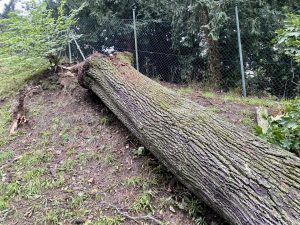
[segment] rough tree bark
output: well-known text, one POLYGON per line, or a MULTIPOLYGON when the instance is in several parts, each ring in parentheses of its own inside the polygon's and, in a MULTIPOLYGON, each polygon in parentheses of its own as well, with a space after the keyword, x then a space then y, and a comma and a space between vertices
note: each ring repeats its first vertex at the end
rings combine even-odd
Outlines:
POLYGON ((300 159, 294 155, 269 144, 261 139, 226 121, 210 112, 205 108, 191 101, 181 97, 176 93, 164 87, 139 73, 132 67, 115 59, 110 59, 102 56, 91 58, 84 64, 79 80, 81 84, 95 92, 110 109, 139 140, 188 188, 194 193, 226 218, 233 224, 251 224, 255 225, 282 224, 300 224, 300 159))

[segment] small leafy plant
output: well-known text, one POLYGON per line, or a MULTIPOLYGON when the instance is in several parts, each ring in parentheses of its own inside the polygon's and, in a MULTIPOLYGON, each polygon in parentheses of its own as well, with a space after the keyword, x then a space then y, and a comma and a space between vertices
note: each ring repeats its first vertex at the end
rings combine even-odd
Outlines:
POLYGON ((296 99, 288 103, 287 104, 283 114, 275 116, 268 116, 269 127, 266 133, 263 134, 262 130, 258 128, 257 131, 258 135, 266 139, 271 143, 278 145, 289 151, 300 155, 300 97, 297 97, 296 99))

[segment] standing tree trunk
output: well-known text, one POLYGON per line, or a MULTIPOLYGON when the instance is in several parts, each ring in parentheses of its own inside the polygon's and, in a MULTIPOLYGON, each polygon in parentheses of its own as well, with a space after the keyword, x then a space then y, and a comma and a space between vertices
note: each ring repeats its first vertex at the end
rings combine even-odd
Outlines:
POLYGON ((253 135, 215 115, 205 108, 191 101, 186 99, 137 72, 134 68, 118 60, 106 58, 102 56, 89 59, 83 67, 79 80, 81 84, 95 92, 108 107, 139 140, 189 189, 233 224, 269 225, 282 224, 294 225, 299 224, 300 218, 300 159, 293 154, 273 146, 253 135))
MULTIPOLYGON (((209 33, 209 29, 205 29, 204 32, 206 40, 208 47, 208 67, 209 77, 211 84, 213 84, 215 88, 216 88, 220 87, 222 78, 221 68, 220 55, 219 49, 218 46, 218 40, 214 40, 209 33)), ((209 17, 209 13, 207 8, 205 8, 203 13, 203 18, 205 22, 205 25, 209 24, 210 20, 209 17)))

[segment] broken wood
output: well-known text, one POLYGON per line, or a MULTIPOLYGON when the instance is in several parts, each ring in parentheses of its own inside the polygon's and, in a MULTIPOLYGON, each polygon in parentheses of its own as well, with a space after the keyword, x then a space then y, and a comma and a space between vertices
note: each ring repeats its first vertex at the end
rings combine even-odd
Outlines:
POLYGON ((139 73, 133 67, 114 58, 112 59, 102 56, 90 57, 82 66, 79 82, 85 87, 92 90, 139 140, 189 189, 233 224, 273 225, 278 224, 297 225, 300 220, 300 159, 293 154, 274 146, 246 131, 226 121, 209 110, 181 96, 139 73))
POLYGON ((261 129, 263 134, 266 134, 268 130, 269 126, 268 117, 268 112, 267 108, 263 107, 259 106, 261 107, 256 107, 256 118, 257 124, 261 129))
POLYGON ((15 134, 18 127, 22 125, 27 123, 28 121, 26 117, 26 100, 39 91, 40 86, 34 86, 36 87, 28 86, 26 88, 21 91, 20 92, 18 96, 12 107, 12 123, 10 127, 10 135, 11 135, 15 134))

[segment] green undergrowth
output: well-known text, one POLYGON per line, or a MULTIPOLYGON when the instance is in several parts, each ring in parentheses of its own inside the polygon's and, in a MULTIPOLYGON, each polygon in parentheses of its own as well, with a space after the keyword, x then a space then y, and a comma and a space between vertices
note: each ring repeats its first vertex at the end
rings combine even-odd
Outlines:
POLYGON ((240 96, 242 95, 235 91, 231 91, 224 93, 218 93, 210 88, 206 87, 201 87, 203 86, 199 83, 197 86, 195 83, 191 83, 193 84, 184 87, 180 87, 177 91, 177 93, 184 95, 189 95, 198 91, 199 89, 202 90, 201 93, 202 96, 209 99, 213 99, 231 102, 238 104, 253 106, 259 106, 272 107, 279 104, 281 105, 285 102, 284 100, 280 101, 277 101, 275 97, 269 96, 271 97, 264 97, 260 98, 255 96, 250 96, 246 97, 240 96))
POLYGON ((48 68, 49 64, 46 60, 39 58, 34 58, 27 59, 23 57, 22 58, 17 56, 5 57, 1 56, 0 61, 0 99, 4 99, 14 94, 18 91, 25 85, 27 80, 34 76, 36 74, 40 73, 48 68))
POLYGON ((19 133, 11 136, 9 134, 9 130, 11 119, 12 98, 26 85, 27 81, 34 77, 34 75, 38 74, 44 71, 49 67, 47 61, 39 58, 31 59, 33 58, 27 59, 23 57, 13 56, 9 57, 1 55, 0 60, 0 143, 0 147, 6 144, 10 141, 18 137, 19 133), (1 102, 7 98, 10 100, 8 101, 1 102))
POLYGON ((262 128, 258 127, 257 126, 256 133, 270 142, 277 145, 289 151, 298 154, 300 157, 300 96, 294 100, 285 103, 285 107, 282 114, 271 116, 267 118, 269 125, 267 132, 263 134, 262 128))
POLYGON ((226 101, 232 102, 240 104, 248 105, 253 106, 259 106, 272 107, 272 106, 280 104, 280 102, 275 100, 275 98, 269 97, 259 98, 254 96, 244 97, 232 92, 227 92, 229 93, 225 93, 225 95, 220 98, 222 98, 226 101))

